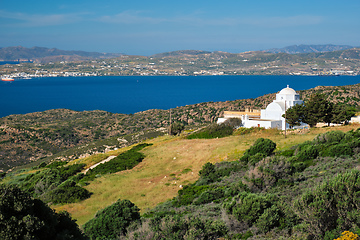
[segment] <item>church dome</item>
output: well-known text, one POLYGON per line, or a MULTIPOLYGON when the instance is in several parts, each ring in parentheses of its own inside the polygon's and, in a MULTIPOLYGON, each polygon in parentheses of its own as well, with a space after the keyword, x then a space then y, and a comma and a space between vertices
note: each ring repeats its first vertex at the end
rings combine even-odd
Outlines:
POLYGON ((295 90, 289 87, 289 85, 287 85, 287 87, 283 89, 279 92, 279 94, 294 95, 296 95, 297 94, 295 90))

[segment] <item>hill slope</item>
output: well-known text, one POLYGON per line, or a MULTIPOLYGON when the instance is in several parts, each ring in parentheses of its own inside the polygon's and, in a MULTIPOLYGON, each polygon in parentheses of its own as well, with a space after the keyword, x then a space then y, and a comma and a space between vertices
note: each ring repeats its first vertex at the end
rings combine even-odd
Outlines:
POLYGON ((349 49, 354 47, 347 45, 336 45, 328 44, 326 45, 295 45, 289 46, 282 48, 274 48, 266 50, 265 49, 266 52, 277 53, 286 53, 290 54, 307 53, 329 52, 333 51, 344 50, 349 49))
POLYGON ((10 47, 0 48, 0 61, 6 61, 27 60, 31 60, 35 62, 48 62, 65 61, 63 60, 70 61, 82 61, 90 59, 95 59, 112 58, 117 57, 123 54, 107 53, 88 52, 82 51, 71 51, 61 50, 54 48, 51 49, 42 47, 37 47, 27 48, 20 46, 15 47, 10 47))
MULTIPOLYGON (((25 164, 36 160, 49 161, 56 158, 61 159, 73 159, 97 152, 103 152, 107 149, 118 148, 132 144, 141 139, 154 137, 163 134, 169 124, 169 110, 150 110, 133 114, 117 114, 101 111, 90 111, 80 112, 63 109, 52 110, 22 115, 12 115, 0 119, 0 156, 1 162, 0 169, 5 171, 13 167, 25 164), (97 144, 89 144, 97 140, 97 144)), ((275 98, 275 92, 253 99, 244 99, 235 101, 202 103, 179 107, 172 109, 172 120, 181 122, 191 128, 214 122, 227 110, 243 110, 247 107, 255 109, 263 108, 275 98)), ((337 87, 318 87, 300 92, 301 98, 305 100, 313 93, 317 92, 324 93, 329 101, 349 104, 358 107, 360 103, 360 84, 337 87)))
MULTIPOLYGON (((141 210, 144 218, 143 223, 147 222, 149 218, 168 220, 168 224, 176 224, 174 217, 178 215, 190 220, 198 217, 203 220, 224 222, 228 234, 251 232, 255 239, 262 237, 269 239, 276 239, 280 236, 288 237, 292 234, 305 234, 306 230, 300 227, 292 229, 294 225, 302 223, 292 215, 286 215, 290 222, 286 222, 283 226, 271 225, 271 221, 268 222, 270 230, 275 227, 280 227, 276 231, 266 235, 268 230, 253 226, 249 223, 242 221, 236 213, 225 213, 225 209, 229 208, 230 198, 223 200, 220 193, 223 188, 229 196, 240 194, 248 194, 261 200, 274 194, 279 197, 272 199, 281 205, 281 211, 289 211, 284 208, 300 195, 313 188, 329 177, 341 172, 345 172, 358 167, 357 157, 318 158, 315 160, 307 159, 306 165, 301 165, 298 170, 291 170, 290 162, 283 162, 281 151, 294 149, 294 146, 313 139, 319 134, 334 130, 347 131, 357 129, 360 125, 349 125, 340 127, 324 128, 316 128, 306 132, 289 134, 286 139, 278 130, 264 130, 254 129, 253 132, 247 133, 241 130, 228 137, 216 139, 187 139, 180 137, 172 137, 166 136, 150 140, 153 145, 142 150, 146 157, 138 166, 133 169, 113 174, 106 174, 97 178, 84 188, 93 193, 90 198, 80 202, 58 206, 54 206, 58 211, 63 210, 69 211, 79 224, 83 224, 93 217, 96 212, 120 199, 128 199, 135 203, 141 210), (259 160, 258 164, 250 164, 242 167, 238 160, 243 154, 258 138, 265 138, 270 139, 276 143, 276 151, 281 155, 265 160, 259 160), (212 182, 199 179, 198 173, 207 162, 219 163, 216 168, 219 172, 228 168, 233 170, 232 174, 223 173, 221 180, 212 182), (242 188, 246 185, 239 185, 239 181, 247 185, 250 189, 242 188), (285 228, 292 231, 278 231, 285 228), (233 169, 233 165, 240 166, 233 169), (192 200, 187 202, 186 197, 192 200), (221 201, 215 201, 218 197, 221 201)), ((95 156, 74 161, 75 164, 83 163, 87 164, 93 160, 95 156)), ((108 155, 118 155, 124 149, 108 153, 108 155)), ((26 175, 32 172, 23 171, 21 175, 26 175)), ((164 231, 164 224, 158 226, 164 231)), ((145 229, 140 230, 150 231, 149 227, 145 229)), ((323 138, 330 142, 330 138, 323 138)), ((18 176, 13 181, 22 177, 18 176)))

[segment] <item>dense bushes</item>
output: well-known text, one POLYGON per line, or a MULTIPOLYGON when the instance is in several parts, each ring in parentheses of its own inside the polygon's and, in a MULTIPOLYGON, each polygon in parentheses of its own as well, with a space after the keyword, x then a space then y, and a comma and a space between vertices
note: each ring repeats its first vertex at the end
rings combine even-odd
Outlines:
POLYGON ((359 206, 360 188, 360 173, 353 175, 341 175, 330 180, 326 180, 335 173, 340 171, 345 172, 347 168, 352 168, 359 164, 358 160, 350 157, 359 152, 359 130, 346 132, 329 132, 318 136, 312 141, 308 141, 275 154, 276 144, 268 139, 258 139, 245 153, 241 160, 236 162, 206 163, 199 172, 200 177, 196 183, 186 185, 178 192, 178 196, 152 210, 144 216, 143 223, 136 226, 129 234, 130 239, 143 239, 148 235, 152 239, 185 239, 195 236, 199 239, 214 239, 218 238, 235 239, 246 239, 250 237, 254 239, 333 239, 339 236, 345 230, 350 230, 356 233, 360 229, 359 206), (219 223, 227 231, 214 232, 204 238, 203 231, 195 231, 189 221, 198 222, 197 229, 206 229, 211 232, 211 228, 207 229, 204 224, 209 220, 219 223), (323 181, 329 181, 324 187, 315 187, 323 181))
POLYGON ((255 164, 256 163, 263 159, 264 157, 269 156, 273 153, 276 148, 276 143, 269 139, 260 138, 255 141, 255 142, 250 148, 245 151, 244 156, 240 158, 240 161, 247 163, 250 162, 251 164, 255 164))
POLYGON ((215 169, 215 165, 211 164, 213 163, 208 162, 203 166, 202 170, 199 171, 199 175, 200 175, 202 181, 200 182, 209 183, 214 182, 218 180, 218 175, 215 169))
POLYGON ((33 239, 46 240, 51 239, 55 240, 72 239, 77 240, 86 239, 78 227, 74 220, 73 221, 67 212, 56 213, 49 207, 41 201, 36 199, 32 199, 30 195, 17 187, 12 185, 0 185, 0 239, 6 240, 29 239, 33 239))
POLYGON ((313 141, 308 141, 302 144, 298 145, 295 151, 295 159, 298 161, 307 161, 311 159, 314 159, 318 156, 326 157, 347 156, 351 156, 356 153, 357 149, 360 145, 359 136, 359 129, 355 131, 350 131, 346 133, 339 131, 333 131, 327 132, 323 134, 318 135, 313 141))
POLYGON ((89 198, 91 194, 88 190, 81 187, 76 184, 77 183, 71 180, 67 180, 69 181, 66 181, 48 194, 51 196, 51 202, 55 204, 62 203, 71 203, 89 198))
POLYGON ((73 178, 73 180, 68 180, 80 172, 84 168, 85 164, 77 164, 66 166, 60 162, 55 162, 50 164, 43 170, 27 176, 20 184, 21 188, 27 191, 33 195, 31 196, 37 197, 46 202, 59 203, 69 203, 79 201, 88 198, 91 194, 89 191, 77 185, 74 180, 78 180, 82 178, 73 178))
POLYGON ((187 137, 189 139, 203 139, 220 138, 228 136, 232 134, 233 132, 233 128, 231 125, 225 124, 220 124, 220 125, 215 123, 197 132, 192 134, 187 137))
POLYGON ((91 239, 115 239, 123 235, 127 232, 126 228, 133 222, 141 218, 140 217, 139 208, 132 203, 128 200, 118 200, 118 201, 102 210, 97 213, 94 218, 87 222, 84 226, 84 230, 86 234, 91 239))
POLYGON ((85 180, 89 180, 93 179, 96 175, 100 174, 104 174, 113 173, 129 169, 131 169, 141 162, 145 157, 144 153, 137 152, 144 148, 153 144, 142 143, 144 144, 139 144, 135 146, 131 149, 119 155, 115 158, 108 162, 99 165, 95 168, 88 171, 85 177, 85 180))
POLYGON ((213 240, 218 239, 226 234, 228 230, 225 224, 221 221, 216 221, 209 219, 205 219, 198 217, 183 218, 179 216, 168 216, 162 219, 160 218, 155 218, 142 224, 145 227, 140 228, 129 236, 130 239, 187 239, 206 239, 213 240))
MULTIPOLYGON (((320 239, 331 240, 340 236, 341 232, 348 230, 359 234, 360 224, 360 171, 347 171, 359 167, 359 162, 355 154, 359 153, 360 141, 360 129, 346 133, 334 131, 319 135, 312 141, 308 141, 275 154, 276 144, 268 139, 258 139, 245 153, 246 159, 232 162, 206 163, 200 171, 198 181, 183 186, 178 192, 178 196, 159 205, 145 214, 140 218, 139 209, 129 201, 119 201, 113 205, 97 213, 95 218, 86 223, 84 229, 91 239, 114 239, 122 237, 130 239, 245 239, 252 237, 252 239, 320 239), (338 172, 343 173, 333 177, 338 172)), ((61 187, 68 189, 77 188, 76 182, 81 181, 83 174, 79 174, 56 186, 52 191, 59 199, 68 194, 78 196, 70 191, 66 193, 61 192, 61 187)), ((64 166, 45 169, 48 177, 42 176, 44 187, 51 180, 55 181, 68 174, 53 174, 64 166)), ((130 150, 135 155, 144 146, 139 145, 130 150)), ((33 189, 40 192, 40 184, 33 189)))
POLYGON ((173 205, 177 206, 188 205, 192 203, 199 195, 207 189, 210 187, 206 186, 197 186, 193 184, 189 185, 187 185, 182 188, 184 189, 179 190, 177 199, 176 197, 173 205))
POLYGON ((251 226, 253 224, 257 221, 260 216, 264 213, 265 209, 269 208, 272 204, 270 200, 265 196, 260 195, 251 193, 243 192, 238 195, 230 204, 225 207, 228 211, 232 213, 239 221, 242 221, 251 226))
POLYGON ((352 172, 341 174, 311 191, 308 191, 295 201, 294 205, 298 215, 302 218, 307 225, 308 231, 315 236, 320 237, 324 236, 326 232, 335 230, 338 232, 360 227, 360 204, 359 200, 360 196, 360 171, 352 171, 352 172))

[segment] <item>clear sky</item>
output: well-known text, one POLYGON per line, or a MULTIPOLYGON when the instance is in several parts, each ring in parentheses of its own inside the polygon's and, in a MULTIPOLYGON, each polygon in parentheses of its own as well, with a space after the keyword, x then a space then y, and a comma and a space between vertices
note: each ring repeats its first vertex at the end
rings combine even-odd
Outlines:
POLYGON ((360 46, 360 0, 303 0, 299 1, 285 0, 216 0, 138 0, 134 1, 126 0, 63 0, 59 1, 27 0, 0 0, 0 47, 17 46, 31 47, 36 46, 55 48, 66 50, 76 50, 123 53, 133 55, 148 55, 170 51, 191 49, 195 50, 224 51, 235 53, 254 50, 261 50, 298 44, 334 44, 360 46))

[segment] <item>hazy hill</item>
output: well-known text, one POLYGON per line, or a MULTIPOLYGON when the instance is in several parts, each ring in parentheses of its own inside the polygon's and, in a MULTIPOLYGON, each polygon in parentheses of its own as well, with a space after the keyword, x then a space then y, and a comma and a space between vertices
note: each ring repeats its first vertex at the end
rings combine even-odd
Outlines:
POLYGON ((299 54, 297 55, 305 57, 310 58, 314 58, 337 59, 360 59, 360 48, 352 48, 350 49, 343 50, 324 52, 316 52, 310 53, 299 54))
POLYGON ((295 45, 289 46, 282 48, 274 48, 266 50, 265 49, 266 52, 277 53, 287 53, 291 54, 304 53, 309 53, 328 52, 342 50, 353 48, 352 46, 346 45, 337 45, 327 44, 325 45, 295 45))
POLYGON ((208 51, 196 50, 178 50, 180 51, 175 51, 162 53, 153 55, 151 57, 159 58, 166 57, 175 57, 179 56, 194 55, 198 55, 212 53, 208 51))
POLYGON ((37 47, 27 48, 20 46, 16 46, 14 47, 10 47, 0 48, 0 61, 6 61, 27 60, 31 60, 37 62, 45 62, 66 60, 69 61, 76 61, 93 59, 106 58, 112 58, 117 57, 123 55, 116 53, 101 53, 95 52, 75 51, 71 51, 61 50, 54 48, 37 47))

